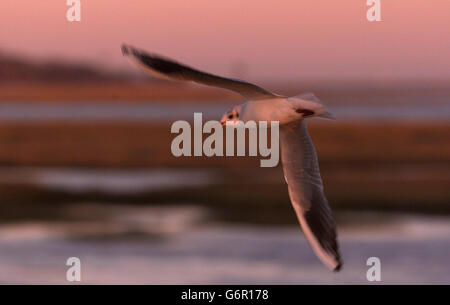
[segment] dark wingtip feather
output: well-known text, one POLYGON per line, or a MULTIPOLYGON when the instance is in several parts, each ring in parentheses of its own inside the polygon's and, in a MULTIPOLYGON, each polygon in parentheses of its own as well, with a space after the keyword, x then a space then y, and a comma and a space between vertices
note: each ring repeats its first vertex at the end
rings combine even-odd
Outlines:
POLYGON ((130 52, 127 45, 126 44, 122 44, 121 49, 123 55, 125 56, 129 54, 130 52))
POLYGON ((341 261, 340 260, 338 264, 333 270, 333 272, 339 272, 342 268, 343 265, 341 261))
POLYGON ((125 56, 131 55, 132 54, 137 55, 140 53, 137 50, 137 49, 130 45, 128 45, 124 43, 121 47, 122 54, 125 56))

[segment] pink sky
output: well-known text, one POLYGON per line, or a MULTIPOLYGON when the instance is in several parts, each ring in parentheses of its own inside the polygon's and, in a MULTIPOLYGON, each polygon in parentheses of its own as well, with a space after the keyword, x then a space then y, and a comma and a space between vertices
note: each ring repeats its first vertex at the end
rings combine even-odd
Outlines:
POLYGON ((55 58, 93 61, 116 68, 132 69, 120 54, 120 43, 126 42, 176 59, 202 69, 226 75, 230 75, 230 66, 237 62, 244 62, 248 66, 249 76, 253 79, 333 78, 346 79, 425 78, 450 79, 450 0, 381 0, 381 10, 382 22, 368 22, 366 18, 366 0, 289 0, 131 0, 82 0, 82 21, 70 23, 65 18, 68 7, 65 0, 0 0, 0 50, 41 58, 55 58))

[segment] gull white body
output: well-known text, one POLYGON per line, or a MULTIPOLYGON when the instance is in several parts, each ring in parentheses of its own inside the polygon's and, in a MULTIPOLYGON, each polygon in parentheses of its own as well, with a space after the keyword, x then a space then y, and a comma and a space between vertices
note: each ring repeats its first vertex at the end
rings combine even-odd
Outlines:
POLYGON ((278 97, 259 100, 250 100, 243 104, 239 105, 241 108, 241 113, 240 120, 245 122, 250 120, 259 121, 279 121, 280 126, 300 121, 305 118, 305 114, 297 112, 300 109, 306 109, 311 110, 315 114, 312 116, 316 116, 333 119, 332 115, 325 108, 312 94, 308 93, 309 94, 304 94, 294 97, 278 97))
POLYGON ((252 120, 257 122, 260 121, 279 121, 280 126, 281 125, 285 124, 301 119, 302 115, 295 112, 293 105, 284 97, 279 97, 281 98, 276 98, 252 101, 253 100, 248 101, 241 105, 242 111, 241 110, 242 115, 239 119, 245 122, 252 120))

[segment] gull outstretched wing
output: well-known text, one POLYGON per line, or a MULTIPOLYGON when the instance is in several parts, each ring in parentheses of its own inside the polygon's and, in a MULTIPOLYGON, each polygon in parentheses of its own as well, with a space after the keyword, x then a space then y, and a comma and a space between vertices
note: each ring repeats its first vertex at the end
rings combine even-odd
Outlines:
POLYGON ((297 125, 283 126, 280 131, 281 156, 285 178, 288 185, 289 196, 303 231, 315 253, 328 268, 334 271, 338 271, 342 265, 337 238, 336 228, 332 213, 324 193, 316 152, 307 130, 305 122, 301 121, 297 125))
POLYGON ((200 84, 227 89, 238 93, 248 99, 255 100, 273 98, 279 96, 256 85, 240 80, 223 77, 200 71, 159 55, 146 52, 125 44, 122 47, 122 53, 129 58, 137 66, 146 72, 156 77, 174 80, 185 81, 192 81, 200 84))

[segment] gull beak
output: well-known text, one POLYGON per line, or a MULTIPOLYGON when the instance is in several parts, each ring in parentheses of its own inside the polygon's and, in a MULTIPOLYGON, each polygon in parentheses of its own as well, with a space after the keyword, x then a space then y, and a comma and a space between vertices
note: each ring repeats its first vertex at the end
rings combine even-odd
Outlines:
POLYGON ((223 116, 222 117, 220 121, 220 124, 223 126, 225 126, 227 121, 227 119, 225 115, 223 116))

